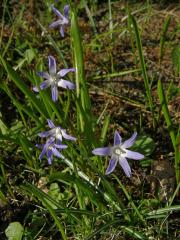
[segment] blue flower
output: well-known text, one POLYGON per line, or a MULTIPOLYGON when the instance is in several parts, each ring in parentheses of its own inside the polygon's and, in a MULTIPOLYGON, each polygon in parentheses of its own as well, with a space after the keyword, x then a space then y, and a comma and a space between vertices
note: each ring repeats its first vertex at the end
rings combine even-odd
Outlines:
POLYGON ((42 145, 38 144, 36 144, 37 147, 42 149, 42 151, 39 157, 40 161, 42 159, 45 154, 46 154, 48 161, 49 165, 52 164, 53 156, 53 155, 59 158, 62 158, 63 160, 64 157, 57 149, 61 150, 66 148, 68 147, 67 145, 57 144, 55 143, 53 138, 48 138, 50 139, 47 139, 46 143, 42 145))
POLYGON ((126 158, 130 159, 139 160, 144 158, 144 155, 140 154, 140 153, 129 150, 127 148, 131 147, 134 144, 136 140, 137 134, 136 132, 133 134, 131 138, 130 138, 124 142, 122 142, 122 138, 121 137, 117 131, 115 131, 114 139, 114 143, 113 147, 109 147, 97 148, 92 151, 93 154, 95 155, 106 156, 106 155, 111 156, 111 158, 108 167, 106 171, 106 175, 107 175, 113 172, 117 164, 118 161, 125 173, 128 177, 131 177, 131 169, 126 158))
POLYGON ((76 138, 72 136, 67 134, 65 129, 63 129, 59 126, 56 127, 53 122, 49 119, 48 120, 47 119, 48 123, 48 124, 51 129, 51 130, 43 132, 38 134, 41 137, 49 137, 55 140, 56 139, 58 144, 62 142, 62 138, 64 138, 71 141, 76 141, 76 138))
MULTIPOLYGON (((49 73, 47 72, 38 72, 38 74, 39 76, 44 78, 46 80, 40 84, 40 88, 41 90, 51 87, 52 99, 55 103, 58 99, 58 87, 61 87, 67 89, 73 89, 75 88, 75 84, 63 79, 64 76, 69 72, 75 72, 75 68, 63 69, 57 72, 56 67, 56 61, 54 57, 52 56, 48 56, 49 68, 49 73)), ((36 87, 33 87, 33 90, 37 92, 40 90, 36 87)))
POLYGON ((65 5, 64 9, 63 13, 64 11, 64 15, 61 14, 54 6, 55 5, 51 5, 51 7, 53 11, 57 16, 59 18, 56 22, 55 20, 52 24, 50 24, 49 28, 53 28, 60 27, 60 33, 63 38, 64 36, 64 31, 65 25, 68 25, 69 23, 69 5, 65 5))

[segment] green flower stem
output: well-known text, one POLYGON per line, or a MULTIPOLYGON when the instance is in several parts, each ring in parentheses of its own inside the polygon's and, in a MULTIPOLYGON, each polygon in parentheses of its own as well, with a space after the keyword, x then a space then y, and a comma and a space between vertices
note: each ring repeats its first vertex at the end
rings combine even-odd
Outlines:
MULTIPOLYGON (((113 201, 109 195, 105 192, 104 192, 91 180, 90 179, 88 176, 81 171, 77 169, 77 173, 80 177, 86 181, 92 186, 96 189, 98 190, 98 192, 102 194, 104 198, 107 202, 111 203, 111 205, 115 207, 117 211, 120 211, 121 213, 122 210, 120 206, 115 202, 113 201)), ((64 157, 63 159, 66 164, 70 167, 70 169, 74 170, 74 167, 72 162, 66 158, 64 157)))

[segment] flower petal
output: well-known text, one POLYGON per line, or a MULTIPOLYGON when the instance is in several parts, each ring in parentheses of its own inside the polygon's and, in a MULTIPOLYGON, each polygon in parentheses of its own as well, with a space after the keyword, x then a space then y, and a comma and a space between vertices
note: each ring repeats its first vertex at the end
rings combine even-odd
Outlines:
POLYGON ((45 144, 36 144, 35 146, 40 149, 43 149, 44 145, 45 144))
POLYGON ((41 160, 45 154, 47 150, 45 147, 46 146, 44 146, 42 151, 40 155, 39 156, 40 161, 41 160))
POLYGON ((123 169, 125 173, 128 177, 131 177, 131 169, 128 162, 126 158, 121 157, 119 160, 119 163, 123 169))
POLYGON ((137 152, 136 152, 129 150, 126 149, 125 152, 126 150, 126 157, 130 159, 139 160, 143 159, 144 157, 144 155, 137 152))
POLYGON ((56 74, 60 77, 64 77, 67 73, 71 72, 75 72, 75 68, 70 68, 68 69, 62 69, 56 74))
POLYGON ((120 135, 116 129, 114 136, 114 145, 120 145, 122 140, 121 136, 120 135))
POLYGON ((65 139, 73 141, 76 141, 76 138, 72 136, 67 134, 66 132, 62 130, 62 135, 65 139))
POLYGON ((64 25, 61 25, 60 28, 60 33, 63 38, 64 36, 64 25))
POLYGON ((115 168, 117 164, 117 160, 114 159, 110 159, 108 167, 105 174, 107 175, 114 171, 115 168))
POLYGON ((38 87, 34 86, 33 87, 33 91, 35 92, 39 92, 39 91, 38 87))
POLYGON ((54 28, 58 27, 63 24, 64 21, 62 20, 58 20, 53 22, 49 25, 49 28, 54 28))
POLYGON ((59 149, 65 149, 69 146, 66 145, 58 144, 54 144, 55 147, 59 149))
POLYGON ((50 147, 50 143, 48 140, 45 145, 44 143, 43 149, 39 157, 39 159, 43 159, 42 158, 45 154, 47 152, 49 145, 50 147))
POLYGON ((56 61, 54 57, 52 56, 48 56, 49 67, 49 71, 50 75, 55 75, 56 73, 56 61))
POLYGON ((137 137, 137 132, 133 132, 135 133, 131 136, 132 137, 127 140, 123 142, 122 147, 123 148, 128 148, 132 146, 135 142, 137 137))
POLYGON ((62 155, 56 148, 52 148, 52 151, 55 156, 59 158, 63 157, 62 156, 62 155))
POLYGON ((111 148, 109 147, 105 147, 101 148, 97 148, 92 151, 92 152, 94 155, 98 155, 102 156, 111 155, 111 148))
POLYGON ((69 15, 69 5, 68 4, 64 6, 64 17, 68 19, 69 15))
POLYGON ((47 155, 46 153, 48 160, 48 164, 51 165, 52 163, 53 157, 52 159, 53 153, 51 149, 50 149, 48 150, 47 151, 47 155))
POLYGON ((44 138, 44 137, 48 137, 50 135, 49 131, 46 131, 39 133, 38 136, 44 138))
POLYGON ((51 5, 51 8, 55 14, 59 17, 63 19, 65 17, 53 6, 55 5, 51 5))
POLYGON ((58 99, 58 91, 57 86, 53 86, 51 89, 52 99, 55 103, 58 99))
POLYGON ((66 89, 75 89, 75 84, 70 82, 71 81, 67 81, 62 79, 58 82, 58 86, 59 86, 66 89))
POLYGON ((42 71, 38 72, 37 71, 37 75, 44 78, 48 80, 50 79, 50 77, 49 73, 45 72, 40 72, 42 71))
POLYGON ((50 128, 55 128, 55 126, 53 122, 49 119, 47 119, 48 124, 50 128))
POLYGON ((49 80, 46 80, 40 84, 40 89, 42 90, 47 88, 51 85, 49 80))

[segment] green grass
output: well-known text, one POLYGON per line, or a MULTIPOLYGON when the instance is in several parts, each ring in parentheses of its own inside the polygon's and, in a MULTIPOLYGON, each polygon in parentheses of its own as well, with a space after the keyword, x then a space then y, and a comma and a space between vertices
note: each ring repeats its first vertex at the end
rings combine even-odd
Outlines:
MULTIPOLYGON (((155 11, 149 0, 143 5, 139 3, 126 5, 121 5, 120 1, 107 1, 103 4, 99 4, 95 1, 81 1, 77 4, 73 1, 69 1, 71 8, 69 25, 65 29, 65 38, 61 37, 58 29, 49 30, 48 25, 56 19, 50 8, 50 1, 45 1, 44 5, 37 3, 32 7, 35 11, 29 14, 32 23, 24 17, 30 7, 27 3, 21 6, 16 19, 9 2, 3 0, 4 7, 1 19, 2 28, 0 38, 0 95, 0 210, 2 209, 0 238, 4 239, 9 228, 14 238, 19 234, 18 240, 33 239, 103 239, 162 239, 174 239, 179 233, 175 228, 180 206, 178 198, 179 190, 179 143, 180 135, 176 109, 172 102, 178 99, 178 85, 176 79, 177 75, 172 68, 170 83, 159 79, 153 79, 151 72, 156 72, 149 64, 144 37, 147 37, 144 31, 144 23, 151 24, 155 11), (113 134, 117 128, 125 140, 136 130, 138 133, 138 139, 131 149, 144 154, 145 158, 141 161, 129 161, 133 174, 130 180, 118 165, 113 174, 106 176, 105 172, 110 159, 92 155, 93 148, 113 145, 113 134), (37 71, 48 71, 47 56, 52 54, 57 60, 57 69, 76 67, 76 73, 68 74, 65 79, 76 83, 76 90, 72 91, 59 88, 58 102, 53 103, 50 89, 42 90, 37 94, 32 90, 33 86, 39 86, 43 79, 37 76, 37 71), (63 143, 68 145, 67 149, 62 150, 62 158, 54 157, 52 165, 47 165, 47 158, 39 159, 40 150, 36 147, 36 143, 42 144, 46 141, 38 137, 38 133, 49 130, 47 124, 47 119, 51 119, 57 126, 67 129, 67 133, 77 137, 77 142, 71 142, 63 139, 63 143), (170 160, 175 169, 176 183, 171 196, 166 202, 160 201, 157 194, 151 192, 150 182, 153 174, 151 164, 162 157, 166 161, 170 160), (9 209, 10 215, 5 222, 3 212, 9 209), (18 223, 19 233, 14 230, 18 223), (176 90, 174 96, 170 91, 176 90)), ((166 41, 167 31, 171 31, 170 26, 174 16, 163 17, 158 45, 157 68, 159 63, 163 66, 166 55, 178 38, 178 24, 170 46, 166 41)), ((66 2, 53 3, 61 12, 66 2)), ((18 9, 18 4, 13 6, 14 11, 18 9)))

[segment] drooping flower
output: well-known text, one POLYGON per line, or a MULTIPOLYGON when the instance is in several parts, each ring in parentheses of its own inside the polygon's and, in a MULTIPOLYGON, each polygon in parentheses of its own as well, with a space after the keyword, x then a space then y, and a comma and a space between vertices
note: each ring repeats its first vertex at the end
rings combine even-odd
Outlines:
POLYGON ((105 174, 107 175, 113 172, 118 162, 123 169, 125 173, 128 177, 131 177, 131 169, 128 163, 127 158, 130 159, 139 160, 144 158, 144 155, 140 154, 140 153, 129 150, 126 148, 129 148, 134 144, 136 140, 137 135, 136 131, 132 136, 132 137, 127 140, 123 142, 122 143, 122 139, 120 135, 117 131, 115 131, 114 140, 114 145, 111 147, 96 148, 91 152, 95 155, 106 156, 111 156, 111 158, 107 169, 105 174))
POLYGON ((48 124, 51 129, 51 130, 39 133, 38 135, 41 137, 49 137, 55 140, 57 140, 57 144, 61 143, 62 142, 62 138, 64 138, 71 141, 76 141, 76 138, 72 136, 67 134, 65 129, 63 129, 59 126, 56 127, 53 122, 49 119, 48 120, 47 119, 48 123, 48 124))
POLYGON ((56 22, 55 20, 52 24, 50 24, 49 28, 54 28, 59 27, 60 29, 60 33, 63 38, 64 36, 64 31, 65 25, 68 25, 69 23, 69 5, 65 5, 64 8, 63 13, 64 11, 64 15, 61 14, 54 6, 55 5, 51 5, 51 7, 53 11, 57 16, 59 18, 56 22))
POLYGON ((66 145, 58 144, 55 143, 53 138, 48 138, 50 139, 47 139, 46 143, 41 145, 40 144, 36 144, 37 147, 42 149, 42 151, 39 157, 40 161, 42 159, 45 154, 46 154, 48 161, 49 165, 52 164, 53 156, 53 155, 59 158, 64 158, 62 154, 58 151, 58 149, 60 150, 65 149, 69 146, 66 145))
MULTIPOLYGON (((57 72, 56 67, 56 61, 54 57, 52 56, 48 56, 49 68, 49 73, 47 72, 38 72, 38 74, 39 76, 44 78, 46 80, 40 84, 40 88, 41 90, 51 87, 52 99, 55 103, 58 99, 58 87, 61 87, 67 89, 73 89, 75 88, 75 84, 63 79, 63 78, 67 73, 71 72, 75 72, 75 68, 63 69, 57 72)), ((33 87, 33 90, 37 92, 40 90, 36 87, 33 87)))

